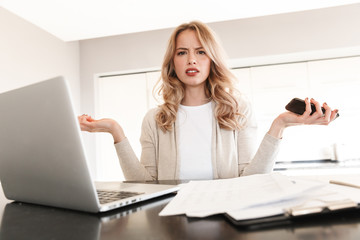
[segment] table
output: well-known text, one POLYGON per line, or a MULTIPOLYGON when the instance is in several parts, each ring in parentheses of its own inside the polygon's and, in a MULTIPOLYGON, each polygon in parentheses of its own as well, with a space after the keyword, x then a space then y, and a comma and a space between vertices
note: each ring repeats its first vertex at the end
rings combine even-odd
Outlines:
POLYGON ((0 194, 0 205, 1 223, 0 240, 43 239, 64 239, 69 240, 74 239, 81 240, 140 239, 154 240, 199 239, 203 240, 220 239, 262 240, 271 239, 281 240, 302 239, 310 240, 315 239, 339 239, 343 240, 352 239, 360 240, 360 211, 352 211, 329 218, 312 219, 287 225, 255 230, 241 229, 230 223, 223 215, 219 215, 201 219, 182 216, 159 217, 158 214, 175 195, 169 195, 103 214, 94 214, 29 204, 21 203, 16 203, 6 200, 1 189, 0 194))

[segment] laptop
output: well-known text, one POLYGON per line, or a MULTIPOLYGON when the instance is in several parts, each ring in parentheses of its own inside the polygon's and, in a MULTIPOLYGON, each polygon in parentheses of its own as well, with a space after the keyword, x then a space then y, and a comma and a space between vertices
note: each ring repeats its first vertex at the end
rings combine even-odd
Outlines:
POLYGON ((158 184, 113 182, 101 184, 101 189, 96 189, 96 185, 91 177, 83 145, 79 124, 74 109, 68 85, 64 78, 60 76, 0 94, 0 180, 6 198, 17 201, 90 212, 103 212, 156 197, 175 192, 180 188, 176 185, 166 185, 158 184), (100 198, 97 192, 102 192, 108 199, 100 198))

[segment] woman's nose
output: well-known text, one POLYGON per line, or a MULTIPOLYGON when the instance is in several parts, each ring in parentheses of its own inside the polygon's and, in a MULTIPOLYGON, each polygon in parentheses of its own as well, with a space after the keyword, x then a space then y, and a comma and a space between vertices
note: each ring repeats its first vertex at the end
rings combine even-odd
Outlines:
POLYGON ((195 57, 189 57, 188 62, 189 66, 190 65, 196 64, 196 60, 195 57))
POLYGON ((197 60, 196 62, 196 55, 195 53, 190 51, 188 55, 188 65, 191 65, 196 64, 197 60))

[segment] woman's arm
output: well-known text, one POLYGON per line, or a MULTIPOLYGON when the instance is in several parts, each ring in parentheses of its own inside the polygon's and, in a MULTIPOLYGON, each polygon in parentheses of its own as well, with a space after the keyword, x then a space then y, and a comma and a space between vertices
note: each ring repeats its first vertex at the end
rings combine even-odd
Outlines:
POLYGON ((302 115, 298 115, 290 112, 285 112, 279 115, 273 122, 268 132, 272 136, 278 138, 282 138, 284 129, 290 126, 305 125, 327 125, 335 119, 338 111, 337 109, 333 110, 325 103, 321 106, 325 109, 325 113, 322 112, 320 103, 311 98, 310 102, 306 97, 305 102, 306 106, 305 111, 302 115), (315 105, 317 111, 311 114, 311 102, 315 105))
POLYGON ((154 180, 154 179, 143 165, 139 161, 123 131, 122 127, 114 120, 108 118, 96 120, 91 117, 87 115, 83 115, 78 117, 79 122, 80 124, 81 130, 91 132, 105 132, 110 133, 113 137, 115 146, 121 167, 126 180, 141 181, 150 180, 154 180))
POLYGON ((289 112, 285 112, 279 115, 273 122, 269 130, 265 135, 257 151, 254 151, 254 146, 256 143, 256 123, 253 119, 251 109, 248 113, 249 122, 247 127, 243 130, 239 132, 238 137, 239 172, 240 175, 248 175, 260 173, 266 173, 271 172, 275 163, 275 159, 279 150, 280 145, 284 129, 290 126, 305 125, 327 125, 336 118, 337 110, 332 110, 326 103, 322 104, 325 110, 325 114, 323 114, 319 103, 311 98, 311 100, 305 99, 306 106, 306 110, 303 115, 299 115, 289 112), (316 105, 316 112, 310 115, 311 109, 310 102, 316 105))
POLYGON ((140 162, 133 151, 127 139, 116 144, 115 146, 119 160, 125 176, 126 180, 133 180, 150 181, 158 179, 158 171, 156 163, 156 143, 157 145, 156 131, 154 128, 154 110, 150 110, 143 119, 140 140, 142 148, 140 162))

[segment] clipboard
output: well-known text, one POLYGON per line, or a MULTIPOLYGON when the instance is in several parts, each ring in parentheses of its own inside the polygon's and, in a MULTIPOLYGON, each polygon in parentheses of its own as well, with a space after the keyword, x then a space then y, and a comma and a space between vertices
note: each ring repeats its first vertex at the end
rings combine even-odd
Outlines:
POLYGON ((347 215, 350 213, 357 212, 356 216, 360 219, 359 213, 360 211, 360 204, 350 200, 346 200, 339 202, 341 201, 334 202, 324 207, 309 208, 305 208, 297 207, 287 209, 284 214, 280 214, 271 216, 252 219, 242 220, 237 220, 225 213, 224 215, 227 220, 236 226, 243 229, 250 230, 257 230, 267 228, 275 228, 279 226, 283 227, 289 225, 298 224, 302 224, 309 221, 309 219, 313 223, 315 217, 320 222, 324 220, 328 220, 332 218, 338 219, 340 216, 347 215))
MULTIPOLYGON (((193 217, 202 218, 217 214, 221 215, 234 225, 240 228, 248 230, 290 225, 305 220, 308 222, 313 222, 312 218, 318 218, 320 222, 326 220, 328 216, 336 215, 339 216, 347 212, 356 211, 360 218, 360 192, 358 188, 336 184, 329 184, 328 180, 297 177, 290 177, 275 173, 262 174, 230 179, 224 179, 213 181, 194 181, 184 185, 175 197, 159 214, 161 216, 168 216, 185 214, 188 217, 193 217)), ((355 179, 350 182, 356 182, 355 179)))

